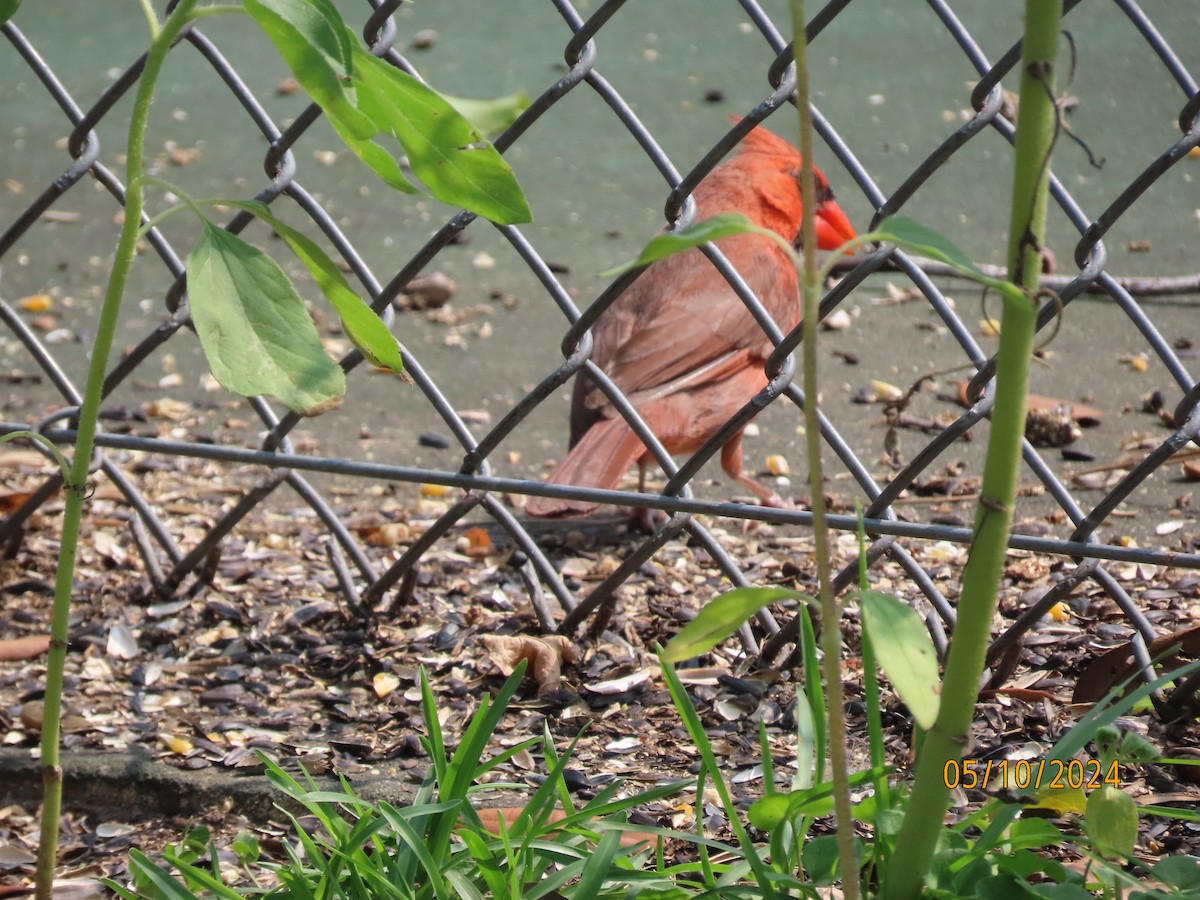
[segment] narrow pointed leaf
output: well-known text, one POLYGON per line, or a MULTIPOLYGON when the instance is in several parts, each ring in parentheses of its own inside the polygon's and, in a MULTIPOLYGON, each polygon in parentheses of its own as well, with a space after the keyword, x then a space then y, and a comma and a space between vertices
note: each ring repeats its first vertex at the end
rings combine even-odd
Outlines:
POLYGON ((234 235, 207 222, 200 238, 188 257, 187 268, 191 316, 214 376, 225 389, 244 396, 273 395, 290 408, 305 415, 313 415, 338 405, 346 389, 343 370, 325 353, 316 328, 298 293, 275 261, 234 235))
POLYGON ((194 900, 194 895, 176 880, 166 871, 158 866, 136 847, 130 850, 130 857, 135 873, 155 888, 159 896, 172 900, 194 900))
POLYGON ((397 341, 381 318, 362 300, 346 281, 331 258, 310 238, 278 219, 265 204, 253 201, 222 200, 222 203, 251 212, 272 227, 309 271, 315 282, 336 310, 346 334, 372 365, 398 373, 403 372, 403 362, 397 341))
POLYGON ((874 231, 882 239, 902 245, 905 249, 946 263, 965 273, 983 278, 987 277, 962 250, 953 243, 949 238, 913 219, 901 216, 892 216, 883 220, 874 231))
POLYGON ((527 94, 520 92, 490 99, 461 98, 442 93, 441 96, 462 116, 484 135, 490 138, 502 132, 512 124, 530 106, 530 100, 527 94))
POLYGON ((864 628, 881 667, 921 728, 930 729, 935 722, 940 702, 940 689, 937 656, 927 629, 917 613, 897 598, 877 591, 863 591, 859 594, 864 628))
POLYGON ((715 215, 680 230, 659 235, 649 241, 637 259, 601 273, 602 277, 613 277, 629 270, 647 265, 667 256, 733 235, 757 233, 772 236, 772 232, 755 225, 745 216, 739 213, 728 212, 715 215))
POLYGON ((352 122, 343 120, 337 111, 327 110, 331 123, 348 148, 357 156, 388 186, 403 193, 418 194, 424 193, 407 178, 395 157, 385 148, 373 140, 379 130, 372 124, 368 137, 356 137, 352 122))
POLYGON ((673 663, 688 659, 708 651, 733 634, 758 610, 780 599, 802 599, 810 603, 811 598, 802 593, 786 589, 762 588, 737 588, 723 594, 708 603, 669 643, 663 652, 664 658, 673 663))
POLYGON ((244 7, 279 51, 296 79, 309 96, 359 138, 371 137, 373 124, 356 109, 353 75, 354 44, 351 34, 331 0, 246 0, 244 7))
POLYGON ((355 51, 354 61, 359 110, 373 120, 377 131, 393 135, 404 148, 414 173, 438 200, 465 208, 500 224, 514 224, 532 221, 532 215, 510 167, 490 143, 442 97, 413 77, 360 49, 355 51))

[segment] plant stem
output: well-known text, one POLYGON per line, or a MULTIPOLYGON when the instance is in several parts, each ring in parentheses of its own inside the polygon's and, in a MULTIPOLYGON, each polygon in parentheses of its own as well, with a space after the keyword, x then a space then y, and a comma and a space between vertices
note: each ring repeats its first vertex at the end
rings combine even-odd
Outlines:
POLYGON ((817 203, 813 159, 812 121, 809 100, 806 39, 803 0, 792 0, 793 48, 796 70, 796 101, 800 128, 803 267, 801 277, 803 308, 802 358, 806 444, 821 618, 820 644, 822 656, 822 671, 828 698, 828 736, 842 893, 845 900, 858 900, 859 890, 846 752, 846 726, 841 668, 841 609, 832 593, 829 533, 823 481, 822 448, 818 415, 817 328, 820 281, 818 277, 816 225, 815 220, 817 203))
POLYGON ((957 621, 946 663, 939 715, 922 748, 917 764, 914 788, 893 857, 904 864, 891 866, 883 890, 887 900, 905 900, 919 896, 942 828, 949 793, 944 776, 946 762, 960 760, 972 721, 1000 582, 1017 483, 1024 427, 1029 364, 1036 320, 1035 298, 1041 269, 1041 250, 1044 239, 1050 153, 1057 128, 1053 81, 1062 0, 1027 0, 1009 249, 1009 279, 1024 290, 1024 298, 1004 300, 997 364, 996 396, 971 555, 965 569, 957 621))
POLYGON ((142 176, 145 130, 155 84, 170 46, 188 21, 195 0, 181 0, 151 44, 134 103, 127 142, 127 179, 124 220, 100 314, 78 421, 75 451, 65 485, 65 503, 47 665, 41 750, 44 794, 36 877, 36 900, 51 900, 61 813, 63 776, 60 757, 60 723, 65 662, 69 635, 69 612, 76 556, 98 416, 107 364, 117 325, 120 303, 134 257, 143 206, 142 176))

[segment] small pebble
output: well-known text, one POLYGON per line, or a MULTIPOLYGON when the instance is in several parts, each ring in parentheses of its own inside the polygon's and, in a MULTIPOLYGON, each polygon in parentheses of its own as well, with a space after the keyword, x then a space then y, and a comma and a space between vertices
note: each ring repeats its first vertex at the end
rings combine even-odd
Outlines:
POLYGON ((418 442, 420 446, 437 449, 445 449, 449 448, 450 444, 449 440, 443 436, 435 433, 421 433, 418 438, 418 442))

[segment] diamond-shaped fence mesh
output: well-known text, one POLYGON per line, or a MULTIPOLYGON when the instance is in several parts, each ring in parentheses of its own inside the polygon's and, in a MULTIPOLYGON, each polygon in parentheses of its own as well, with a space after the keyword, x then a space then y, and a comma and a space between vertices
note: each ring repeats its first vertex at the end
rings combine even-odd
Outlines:
MULTIPOLYGON (((606 491, 542 483, 541 459, 566 452, 565 400, 573 375, 589 366, 590 328, 633 276, 607 283, 584 275, 628 258, 657 226, 691 221, 690 191, 761 121, 785 136, 795 134, 786 4, 725 1, 442 4, 436 35, 413 41, 431 10, 378 0, 340 6, 375 54, 451 93, 478 95, 523 89, 533 102, 495 141, 526 187, 537 223, 503 228, 430 202, 331 177, 358 164, 338 146, 316 107, 277 88, 281 70, 268 45, 218 17, 198 22, 171 53, 150 133, 158 165, 197 192, 266 201, 278 216, 324 240, 401 341, 413 389, 374 374, 343 346, 350 384, 345 406, 309 423, 261 398, 219 415, 257 423, 204 442, 160 422, 113 421, 152 389, 195 397, 191 377, 160 382, 168 358, 184 373, 200 366, 188 316, 182 264, 193 234, 180 216, 149 232, 131 284, 95 465, 132 510, 129 529, 154 588, 166 596, 210 577, 222 544, 271 497, 290 490, 327 530, 328 566, 351 608, 368 612, 411 583, 426 553, 482 520, 519 549, 509 564, 546 630, 607 616, 616 591, 671 541, 685 535, 733 585, 756 581, 746 542, 729 539, 739 519, 804 529, 812 523, 803 502, 779 509, 732 501, 733 482, 696 476, 755 410, 780 443, 794 448, 804 400, 790 364, 723 429, 677 468, 648 430, 637 428, 669 475, 662 492, 606 491), (544 550, 553 528, 533 527, 519 509, 524 495, 567 497, 664 511, 650 537, 624 537, 604 578, 578 586, 544 550), (419 535, 384 554, 348 526, 328 475, 370 486, 387 482, 463 489, 419 535), (149 459, 170 465, 183 456, 216 461, 245 476, 210 529, 180 534, 139 482, 149 459), (410 309, 414 280, 442 269, 457 274, 462 305, 424 317, 410 309), (354 438, 391 427, 405 434, 362 453, 354 438), (439 431, 453 449, 421 450, 414 435, 439 431)), ((1200 139, 1200 96, 1194 76, 1200 30, 1194 14, 1157 3, 1158 24, 1133 1, 1069 3, 1065 56, 1078 55, 1077 81, 1064 86, 1064 121, 1052 178, 1056 302, 1042 306, 1047 383, 1107 410, 1107 430, 1138 433, 1119 456, 1058 451, 1075 434, 1069 409, 1045 414, 1062 441, 1031 433, 1024 446, 1024 495, 1010 547, 1060 559, 1056 580, 994 642, 996 661, 1048 610, 1085 584, 1104 589, 1145 643, 1158 636, 1133 583, 1114 574, 1115 566, 1200 568, 1194 517, 1177 471, 1200 427, 1200 387, 1189 370, 1187 291, 1195 292, 1195 157, 1200 139), (1160 501, 1152 529, 1130 542, 1128 512, 1153 488, 1180 501, 1160 501), (1116 270, 1167 257, 1173 240, 1183 260, 1167 277, 1121 277, 1116 270), (1159 256, 1129 254, 1149 218, 1159 256), (1154 413, 1142 414, 1139 398, 1155 386, 1154 413), (1109 339, 1119 332, 1130 355, 1120 360, 1109 339)), ((991 403, 986 299, 927 263, 890 248, 846 260, 821 306, 823 319, 852 328, 830 333, 822 423, 837 530, 855 531, 854 498, 865 509, 869 564, 898 563, 939 641, 954 626, 953 579, 931 571, 924 547, 969 544, 970 501, 991 403), (873 377, 888 406, 845 403, 873 377), (924 417, 917 407, 935 389, 962 398, 924 417)), ((114 32, 95 8, 77 21, 30 8, 4 27, 0 244, 6 432, 30 426, 69 445, 96 304, 123 194, 119 154, 141 63, 136 20, 114 32), (47 290, 61 305, 53 322, 14 299, 47 290)), ((816 9, 810 24, 818 161, 859 230, 901 211, 953 234, 977 260, 1001 262, 1014 120, 1008 85, 1018 56, 1019 5, 846 3, 816 9)), ((10 542, 62 484, 51 476, 6 514, 0 540, 10 542)), ((764 614, 742 637, 771 660, 789 644, 789 625, 764 614)), ((248 214, 232 214, 225 226, 265 245, 270 234, 248 214)), ((800 344, 799 329, 771 335, 781 361, 800 344)), ((612 402, 629 418, 635 410, 610 383, 612 402)), ((841 589, 857 580, 855 561, 837 576, 841 589)), ((759 300, 741 284, 743 300, 760 314, 759 300)), ((797 495, 804 464, 793 456, 797 495)))

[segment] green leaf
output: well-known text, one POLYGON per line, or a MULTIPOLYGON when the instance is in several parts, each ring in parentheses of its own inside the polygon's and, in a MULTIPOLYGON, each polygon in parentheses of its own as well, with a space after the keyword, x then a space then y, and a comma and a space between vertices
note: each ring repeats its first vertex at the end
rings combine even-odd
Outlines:
POLYGON ((668 644, 663 653, 665 659, 673 663, 692 658, 708 651, 733 634, 758 610, 780 599, 801 599, 811 603, 811 597, 802 593, 785 589, 761 588, 736 588, 719 596, 707 604, 668 644))
POLYGON ((749 822, 762 831, 770 831, 787 822, 794 821, 799 815, 816 816, 828 814, 833 808, 832 796, 828 784, 811 789, 797 790, 785 793, 774 793, 766 795, 753 803, 748 813, 749 822))
POLYGON ((315 326, 303 302, 281 268, 271 258, 234 235, 206 222, 201 236, 186 260, 191 316, 213 374, 224 388, 242 396, 273 395, 294 411, 313 416, 339 404, 345 390, 344 372, 324 351, 315 326))
POLYGON ((1161 758, 1161 753, 1155 745, 1139 734, 1130 731, 1123 734, 1119 749, 1118 759, 1123 764, 1143 764, 1155 761, 1161 758))
POLYGON ((156 865, 141 851, 133 847, 130 851, 131 866, 139 882, 139 886, 143 884, 151 886, 157 891, 159 896, 171 900, 195 900, 195 895, 172 877, 168 872, 156 865))
POLYGON ((928 730, 935 723, 940 702, 940 688, 937 657, 929 634, 919 615, 896 597, 876 591, 861 591, 859 595, 864 628, 871 640, 871 645, 883 670, 922 728, 928 730))
POLYGON ((761 831, 769 832, 779 827, 787 820, 790 804, 789 794, 779 793, 771 793, 754 802, 748 811, 748 819, 753 826, 761 831))
POLYGON ((404 174, 398 162, 389 151, 371 139, 378 133, 373 124, 367 139, 355 136, 351 123, 343 121, 336 111, 326 110, 331 123, 348 148, 356 155, 386 184, 396 190, 410 194, 423 194, 404 174))
POLYGON ((448 204, 465 208, 500 224, 514 224, 532 221, 531 211, 510 167, 490 143, 442 97, 413 77, 360 49, 354 52, 355 76, 359 110, 374 122, 376 131, 393 135, 404 148, 414 173, 438 199, 448 204))
POLYGON ((330 257, 312 240, 276 217, 265 204, 253 201, 222 200, 224 204, 249 211, 271 226, 306 267, 315 281, 338 314, 346 334, 372 365, 398 373, 403 372, 403 362, 398 343, 383 321, 357 294, 349 285, 330 257))
POLYGON ((1125 859, 1131 857, 1138 834, 1138 814, 1136 805, 1132 797, 1117 788, 1106 785, 1088 796, 1085 819, 1085 829, 1098 851, 1105 855, 1125 859))
POLYGON ((255 834, 245 831, 241 831, 236 836, 231 848, 240 862, 244 865, 248 865, 258 861, 261 855, 259 842, 255 834))
POLYGON ((461 98, 442 93, 441 97, 485 136, 491 137, 502 132, 512 124, 530 106, 530 100, 527 94, 520 92, 491 99, 482 99, 461 98))
POLYGON ((1044 819, 1032 817, 1017 820, 1009 828, 1009 845, 1012 850, 1032 849, 1062 845, 1065 841, 1063 833, 1052 823, 1044 819))
POLYGON ((1152 869, 1152 874, 1158 881, 1181 890, 1189 891, 1194 893, 1200 885, 1200 858, 1193 856, 1170 856, 1159 860, 1152 869))
POLYGON ((11 19, 21 5, 21 0, 0 0, 0 25, 2 25, 11 19))
POLYGON ((610 278, 635 268, 641 267, 673 254, 700 246, 704 243, 739 234, 762 234, 773 237, 773 232, 755 225, 745 216, 739 213, 725 212, 700 221, 678 231, 661 234, 650 240, 637 259, 601 273, 601 277, 610 278))
POLYGON ((827 886, 833 884, 838 877, 839 853, 836 835, 830 834, 813 838, 806 842, 802 854, 803 867, 809 879, 817 886, 827 886))
POLYGON ((948 238, 936 231, 910 218, 899 216, 892 216, 883 220, 873 232, 882 240, 898 244, 911 251, 943 262, 954 267, 960 271, 979 278, 991 280, 977 267, 969 257, 948 238))
POLYGON ((358 111, 352 78, 355 46, 351 34, 331 0, 246 0, 245 9, 280 52, 295 78, 303 88, 330 116, 335 118, 356 138, 370 138, 376 131, 370 119, 358 111))

